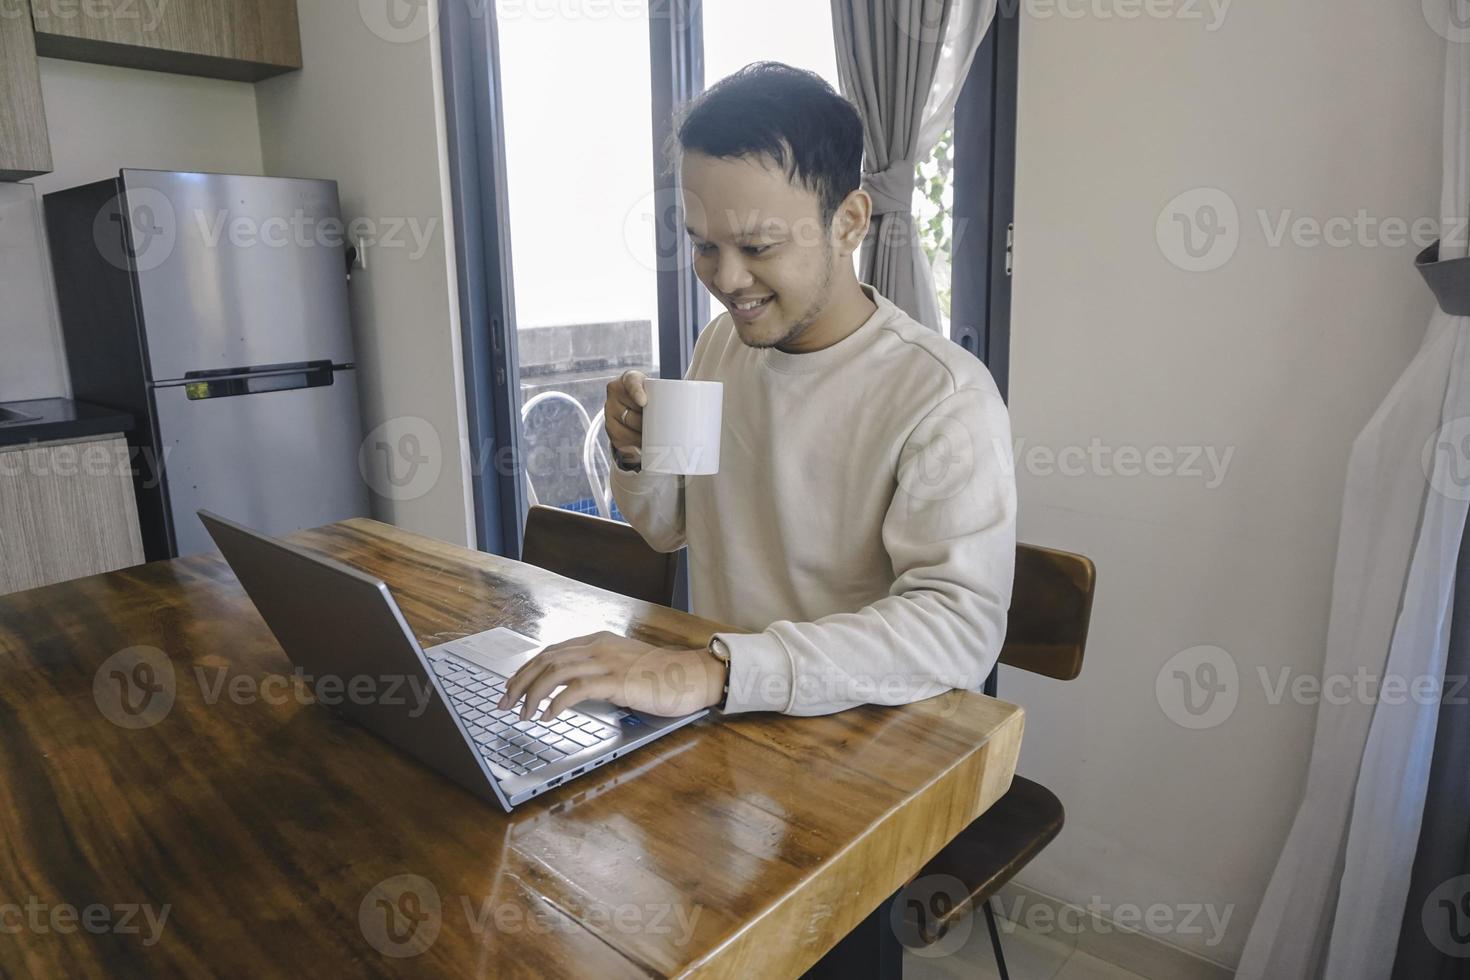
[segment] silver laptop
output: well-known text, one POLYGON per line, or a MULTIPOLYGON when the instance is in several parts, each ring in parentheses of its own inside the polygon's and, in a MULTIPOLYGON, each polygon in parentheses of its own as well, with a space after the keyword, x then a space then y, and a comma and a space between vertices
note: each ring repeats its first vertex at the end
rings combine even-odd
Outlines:
POLYGON ((545 645, 502 627, 422 649, 384 582, 355 568, 271 538, 201 509, 198 516, 293 664, 304 672, 320 700, 485 800, 497 802, 507 810, 708 714, 706 710, 679 717, 654 716, 595 700, 584 701, 552 722, 521 721, 516 711, 494 710, 509 676, 543 649, 545 645))

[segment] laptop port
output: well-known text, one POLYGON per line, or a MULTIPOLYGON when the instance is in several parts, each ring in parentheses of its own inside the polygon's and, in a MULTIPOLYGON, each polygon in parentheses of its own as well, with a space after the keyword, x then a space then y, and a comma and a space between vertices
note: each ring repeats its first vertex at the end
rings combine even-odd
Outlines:
POLYGON ((547 789, 553 788, 561 783, 564 777, 556 777, 548 782, 546 786, 547 789))

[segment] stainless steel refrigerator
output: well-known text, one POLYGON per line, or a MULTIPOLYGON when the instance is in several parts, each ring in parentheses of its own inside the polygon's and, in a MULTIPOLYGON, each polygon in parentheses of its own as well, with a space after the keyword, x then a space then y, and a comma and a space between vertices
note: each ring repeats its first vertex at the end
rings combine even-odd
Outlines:
POLYGON ((214 549, 195 512, 205 507, 276 535, 369 513, 369 491, 357 469, 361 427, 347 291, 348 259, 337 188, 333 181, 133 170, 123 170, 118 178, 45 195, 45 211, 74 398, 131 411, 137 421, 130 438, 145 552, 149 560, 200 553, 214 549))

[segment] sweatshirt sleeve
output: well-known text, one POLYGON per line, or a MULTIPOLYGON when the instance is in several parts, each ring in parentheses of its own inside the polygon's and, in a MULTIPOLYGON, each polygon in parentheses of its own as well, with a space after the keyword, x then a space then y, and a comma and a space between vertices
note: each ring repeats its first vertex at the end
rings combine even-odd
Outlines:
POLYGON ((676 551, 685 546, 685 496, 683 478, 676 475, 626 471, 613 464, 611 478, 613 496, 623 516, 654 550, 665 553, 676 551))
POLYGON ((882 538, 896 577, 889 594, 858 611, 830 615, 811 623, 778 621, 759 634, 720 633, 731 664, 726 713, 767 710, 796 715, 823 715, 866 703, 897 705, 922 700, 952 689, 978 689, 996 662, 1005 634, 1014 574, 1016 495, 1008 413, 996 389, 963 387, 938 404, 910 434, 899 457, 894 495, 883 520, 882 538))

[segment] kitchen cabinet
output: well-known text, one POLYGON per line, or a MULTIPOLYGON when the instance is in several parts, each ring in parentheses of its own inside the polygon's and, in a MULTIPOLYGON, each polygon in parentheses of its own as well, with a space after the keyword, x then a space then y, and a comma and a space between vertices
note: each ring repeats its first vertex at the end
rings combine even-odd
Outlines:
POLYGON ((126 412, 81 402, 55 398, 4 403, 0 408, 0 595, 140 564, 145 560, 135 496, 134 460, 124 434, 133 428, 136 419, 126 412))
POLYGON ((0 181, 18 181, 50 172, 52 165, 46 121, 43 109, 38 61, 28 9, 23 0, 19 3, 0 1, 0 181))
POLYGON ((118 435, 0 447, 0 595, 140 564, 144 561, 127 441, 118 435))
POLYGON ((296 0, 48 0, 32 0, 36 47, 41 56, 242 81, 256 81, 302 67, 296 0))

